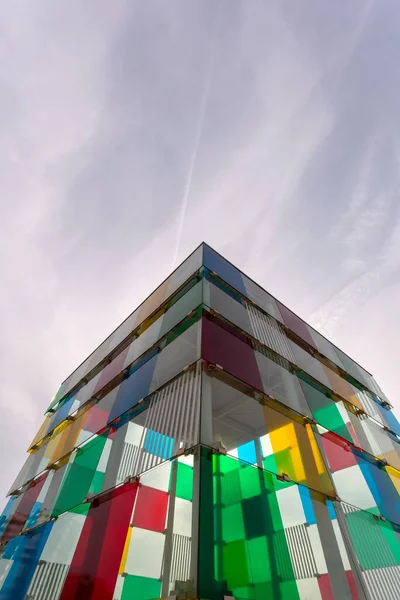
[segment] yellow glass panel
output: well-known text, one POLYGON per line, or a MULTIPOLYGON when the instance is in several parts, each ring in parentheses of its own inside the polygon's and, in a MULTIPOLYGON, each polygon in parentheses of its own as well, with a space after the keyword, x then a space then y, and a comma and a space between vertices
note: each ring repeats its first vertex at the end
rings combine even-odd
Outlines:
POLYGON ((132 532, 133 527, 129 527, 126 539, 119 569, 119 574, 121 574, 125 572, 125 568, 131 540, 132 532))
POLYGON ((317 444, 314 434, 310 425, 306 424, 306 429, 310 444, 313 454, 317 468, 317 470, 320 475, 324 475, 326 472, 325 466, 317 444))
POLYGON ((304 468, 301 452, 299 445, 298 447, 293 448, 291 452, 292 460, 295 473, 295 481, 306 481, 306 474, 304 468))
POLYGON ((396 451, 397 450, 393 450, 391 451, 386 452, 382 455, 379 455, 378 458, 381 458, 386 459, 389 464, 396 469, 400 469, 400 457, 396 451))
POLYGON ((140 335, 146 330, 158 319, 164 314, 165 310, 161 309, 150 318, 145 320, 140 326, 138 331, 138 335, 140 335))
POLYGON ((45 457, 50 459, 52 456, 61 438, 61 435, 54 435, 56 436, 52 436, 48 443, 46 448, 44 454, 45 457))
POLYGON ((332 482, 327 472, 312 429, 310 425, 294 421, 287 414, 283 414, 266 405, 263 408, 267 430, 269 434, 279 474, 286 473, 295 481, 317 491, 334 497, 334 490, 332 482))
MULTIPOLYGON (((293 422, 282 426, 270 432, 270 438, 271 444, 273 448, 274 453, 277 453, 287 449, 292 449, 298 445, 296 434, 293 422)), ((269 413, 271 414, 275 417, 274 413, 269 413)))
POLYGON ((390 466, 386 466, 385 469, 387 472, 390 478, 398 493, 400 494, 400 471, 390 466))
POLYGON ((48 430, 50 420, 52 419, 53 415, 51 414, 47 414, 43 422, 34 438, 31 443, 29 447, 29 449, 30 449, 38 443, 46 434, 48 430))

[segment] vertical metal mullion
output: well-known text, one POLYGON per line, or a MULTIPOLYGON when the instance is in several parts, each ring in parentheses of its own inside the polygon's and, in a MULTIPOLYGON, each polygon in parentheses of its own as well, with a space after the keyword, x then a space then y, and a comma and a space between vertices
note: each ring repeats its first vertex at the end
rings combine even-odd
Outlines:
POLYGON ((174 444, 173 427, 173 423, 172 416, 173 408, 174 388, 175 390, 176 380, 171 385, 170 390, 166 397, 164 401, 166 406, 165 434, 168 439, 166 442, 168 449, 167 458, 170 458, 172 452, 171 443, 170 439, 174 444))
POLYGON ((169 398, 169 409, 170 417, 169 424, 170 422, 169 430, 173 441, 171 450, 170 454, 173 456, 177 453, 176 446, 176 439, 177 425, 176 421, 177 409, 177 397, 180 384, 182 386, 181 377, 172 382, 170 389, 169 398))
POLYGON ((197 404, 197 394, 198 380, 198 376, 197 372, 198 364, 196 363, 191 375, 193 383, 192 387, 191 396, 189 420, 187 429, 186 434, 186 448, 189 448, 193 446, 193 441, 194 437, 193 432, 194 424, 196 416, 197 404))
POLYGON ((184 403, 184 399, 186 395, 186 391, 188 386, 187 377, 188 373, 186 373, 182 376, 182 380, 177 401, 177 409, 179 417, 177 424, 177 451, 179 451, 181 442, 184 417, 185 408, 184 403))
POLYGON ((193 427, 193 431, 192 444, 193 446, 199 443, 200 439, 200 433, 199 429, 201 406, 201 385, 202 377, 203 365, 202 361, 199 361, 196 366, 196 376, 197 380, 196 391, 196 409, 194 422, 193 427))
POLYGON ((154 403, 153 408, 152 422, 150 424, 150 429, 154 432, 155 438, 154 446, 151 450, 150 458, 149 463, 151 468, 157 464, 158 464, 157 456, 157 452, 160 444, 160 436, 156 444, 157 436, 157 432, 159 435, 159 430, 162 419, 163 407, 163 401, 165 394, 167 388, 163 388, 160 392, 157 393, 157 401, 154 403))
POLYGON ((162 462, 164 459, 165 450, 168 444, 167 440, 166 429, 166 423, 168 419, 168 394, 165 394, 160 397, 159 402, 159 407, 160 419, 158 427, 158 443, 154 453, 156 457, 156 462, 162 462))
POLYGON ((188 447, 188 433, 190 426, 190 418, 188 418, 192 416, 193 394, 193 390, 195 381, 195 371, 190 371, 187 373, 188 379, 186 390, 185 413, 184 418, 184 422, 182 436, 182 446, 184 449, 188 447))
POLYGON ((176 490, 177 480, 177 462, 176 460, 172 462, 171 473, 171 482, 169 494, 169 501, 165 543, 164 548, 164 566, 162 580, 162 597, 167 598, 169 595, 169 590, 170 580, 173 549, 173 530, 175 511, 176 490))
POLYGON ((144 471, 146 469, 144 468, 146 461, 147 463, 144 447, 144 443, 147 434, 149 421, 150 421, 154 403, 155 397, 154 395, 150 400, 148 408, 147 407, 145 422, 143 428, 139 445, 139 451, 137 457, 136 465, 134 470, 136 475, 144 471))

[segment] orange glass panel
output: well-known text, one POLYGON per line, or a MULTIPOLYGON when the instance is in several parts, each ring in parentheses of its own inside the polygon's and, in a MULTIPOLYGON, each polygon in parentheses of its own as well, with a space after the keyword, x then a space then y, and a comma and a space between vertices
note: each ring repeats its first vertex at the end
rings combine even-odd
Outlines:
POLYGON ((326 375, 327 376, 333 391, 359 408, 362 409, 362 405, 357 397, 353 388, 347 381, 335 372, 323 365, 326 375))
POLYGON ((50 458, 49 465, 59 460, 67 454, 73 450, 76 445, 77 440, 80 433, 83 428, 85 421, 87 417, 87 411, 74 421, 62 432, 60 436, 57 444, 50 458))
POLYGON ((167 296, 169 284, 169 280, 167 280, 150 296, 145 301, 141 306, 138 312, 134 328, 147 318, 153 312, 163 303, 167 296))

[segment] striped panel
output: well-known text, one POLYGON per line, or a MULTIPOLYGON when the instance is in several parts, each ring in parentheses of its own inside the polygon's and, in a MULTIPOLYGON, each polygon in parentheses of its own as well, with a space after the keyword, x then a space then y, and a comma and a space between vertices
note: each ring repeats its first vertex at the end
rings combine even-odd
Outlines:
POLYGON ((134 461, 131 475, 139 474, 159 464, 165 460, 177 454, 180 449, 189 449, 198 443, 199 437, 200 407, 201 363, 197 363, 194 369, 189 370, 158 392, 152 397, 146 413, 146 419, 137 453, 134 461), (151 448, 146 448, 146 441, 150 438, 152 439, 151 448))
POLYGON ((306 524, 300 524, 285 529, 285 533, 296 579, 304 579, 316 577, 318 571, 308 533, 306 524))
POLYGON ((382 390, 379 385, 372 376, 369 376, 367 381, 369 389, 372 391, 379 397, 383 400, 388 401, 387 397, 382 390))
POLYGON ((35 571, 26 595, 24 600, 58 600, 60 596, 67 574, 69 567, 69 565, 58 563, 39 561, 38 565, 35 571))
POLYGON ((351 518, 352 524, 349 529, 362 574, 368 589, 373 600, 392 600, 399 598, 400 582, 400 568, 384 534, 379 521, 375 519, 373 515, 342 502, 342 507, 347 519, 351 518))
POLYGON ((358 391, 356 395, 360 401, 362 406, 366 413, 376 420, 380 423, 384 425, 382 418, 374 402, 367 393, 368 392, 358 391))
POLYGON ((191 542, 191 538, 184 535, 174 533, 173 536, 171 570, 170 580, 174 584, 177 582, 184 582, 190 579, 191 542))
POLYGON ((372 449, 372 453, 375 456, 385 455, 387 453, 395 451, 399 454, 399 444, 393 441, 386 431, 371 419, 365 419, 362 424, 372 449))
POLYGON ((389 567, 398 565, 383 532, 378 520, 372 514, 342 502, 343 509, 346 516, 351 515, 351 521, 352 525, 349 527, 351 538, 357 538, 355 545, 359 561, 363 570, 371 570, 375 567, 383 564, 389 567), (363 568, 363 564, 368 566, 363 568))
POLYGON ((272 538, 272 542, 273 552, 276 563, 277 572, 280 580, 285 581, 293 581, 294 577, 294 571, 292 563, 284 530, 280 530, 273 533, 272 538))
POLYGON ((132 475, 134 465, 137 458, 139 448, 136 445, 126 442, 125 441, 123 449, 122 457, 119 465, 117 479, 117 483, 124 481, 126 477, 132 475))
POLYGON ((400 597, 400 566, 369 570, 362 573, 372 600, 394 600, 400 597))
POLYGON ((295 358, 286 336, 279 324, 273 319, 259 310, 253 304, 247 304, 247 310, 252 327, 256 338, 276 352, 291 362, 296 363, 295 358))

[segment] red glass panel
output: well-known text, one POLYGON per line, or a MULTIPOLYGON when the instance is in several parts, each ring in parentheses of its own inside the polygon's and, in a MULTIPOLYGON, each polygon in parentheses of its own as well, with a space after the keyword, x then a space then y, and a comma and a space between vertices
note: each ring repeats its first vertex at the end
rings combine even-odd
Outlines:
POLYGON ((206 314, 202 321, 202 357, 211 363, 221 365, 226 371, 259 390, 263 390, 263 386, 254 351, 247 341, 247 338, 216 319, 210 315, 206 314))
POLYGON ((318 583, 321 595, 323 600, 335 600, 335 598, 332 589, 329 576, 328 574, 323 574, 318 577, 318 583))
POLYGON ((95 406, 94 406, 87 412, 87 418, 85 422, 85 430, 95 433, 99 432, 108 422, 109 412, 95 406))
POLYGON ((129 345, 109 363, 102 371, 99 379, 94 390, 94 395, 122 371, 123 365, 127 354, 129 349, 129 345))
POLYGON ((360 600, 360 599, 357 588, 352 571, 346 571, 346 575, 352 597, 352 600, 360 600))
POLYGON ((305 341, 310 345, 316 349, 317 348, 308 328, 307 324, 291 311, 284 306, 282 304, 278 303, 279 310, 287 327, 292 331, 299 337, 305 341))
POLYGON ((112 600, 117 577, 137 491, 139 485, 135 482, 123 485, 100 497, 98 506, 93 502, 86 519, 68 574, 61 596, 60 600, 112 600))
POLYGON ((350 447, 343 441, 329 433, 326 433, 321 436, 322 445, 330 468, 332 472, 338 471, 358 464, 355 456, 350 447))
POLYGON ((149 487, 141 485, 139 490, 133 518, 133 524, 139 528, 146 529, 162 533, 165 528, 166 516, 168 504, 168 493, 149 487))
POLYGON ((47 477, 48 471, 42 475, 42 476, 32 483, 30 487, 23 495, 20 502, 16 506, 16 510, 6 527, 0 540, 1 544, 20 534, 25 524, 35 502, 40 492, 47 477))

